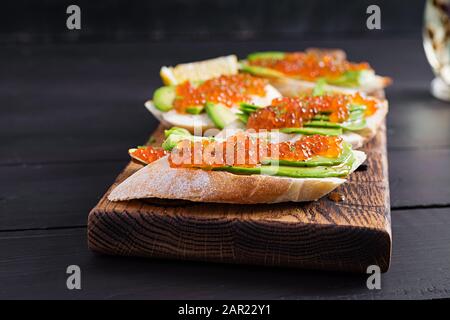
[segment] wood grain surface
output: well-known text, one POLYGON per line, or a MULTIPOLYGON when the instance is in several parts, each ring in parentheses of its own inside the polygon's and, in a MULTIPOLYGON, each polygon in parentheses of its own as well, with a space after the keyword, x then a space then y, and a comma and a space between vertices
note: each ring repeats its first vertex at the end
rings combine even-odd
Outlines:
MULTIPOLYGON (((266 205, 240 205, 208 204, 185 202, 159 202, 138 200, 119 202, 109 202, 106 196, 114 187, 142 166, 131 162, 119 176, 114 184, 90 213, 88 220, 88 245, 93 251, 114 255, 151 257, 276 266, 286 266, 316 269, 365 272, 368 265, 377 264, 384 273, 389 268, 391 249, 391 232, 386 150, 386 133, 384 127, 365 149, 369 157, 363 169, 352 174, 348 182, 335 191, 344 196, 344 201, 336 202, 327 197, 315 202, 266 205)), ((153 136, 155 143, 160 143, 163 129, 159 127, 153 136)))

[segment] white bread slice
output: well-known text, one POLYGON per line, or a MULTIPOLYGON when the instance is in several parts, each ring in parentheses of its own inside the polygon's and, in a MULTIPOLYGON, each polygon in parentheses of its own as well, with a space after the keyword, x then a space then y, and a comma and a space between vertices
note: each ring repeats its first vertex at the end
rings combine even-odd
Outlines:
MULTIPOLYGON (((199 169, 170 168, 167 157, 163 157, 139 170, 113 189, 107 198, 111 201, 120 201, 136 199, 152 198, 186 200, 198 202, 208 202, 245 204, 312 201, 320 198, 327 194, 346 181, 346 179, 338 178, 293 178, 263 175, 240 175, 219 171, 207 171, 199 169)), ((365 161, 366 157, 365 153, 360 151, 354 151, 356 159, 352 172, 365 161)))
MULTIPOLYGON (((194 133, 194 128, 200 129, 202 131, 216 127, 215 126, 211 119, 204 113, 198 115, 184 114, 179 113, 174 110, 171 110, 167 112, 162 112, 156 108, 151 100, 145 102, 145 107, 164 125, 168 127, 175 126, 184 128, 188 130, 192 133, 194 133)), ((257 105, 268 105, 276 98, 281 97, 281 95, 272 85, 268 85, 265 87, 266 95, 262 97, 255 95, 251 97, 251 103, 257 105)), ((238 112, 238 107, 230 109, 234 112, 238 112)))

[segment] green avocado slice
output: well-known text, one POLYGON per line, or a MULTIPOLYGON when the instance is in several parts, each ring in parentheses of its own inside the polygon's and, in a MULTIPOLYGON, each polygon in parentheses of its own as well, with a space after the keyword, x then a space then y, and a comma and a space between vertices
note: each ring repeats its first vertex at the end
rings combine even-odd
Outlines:
POLYGON ((349 115, 349 120, 352 121, 356 120, 360 120, 364 118, 365 118, 365 111, 361 110, 353 110, 355 111, 351 111, 349 115))
POLYGON ((213 137, 205 137, 195 136, 191 134, 188 130, 182 128, 174 127, 168 130, 165 130, 165 134, 166 138, 162 144, 163 149, 167 151, 171 151, 177 146, 180 141, 187 140, 194 142, 205 140, 215 140, 215 138, 213 137))
POLYGON ((309 135, 317 134, 334 136, 341 135, 343 132, 342 128, 328 128, 308 127, 303 127, 299 128, 284 128, 280 129, 281 132, 286 133, 291 133, 309 135))
POLYGON ((348 121, 342 123, 328 122, 329 117, 325 116, 317 116, 313 118, 313 120, 305 124, 305 127, 330 128, 340 128, 351 131, 357 131, 362 129, 366 126, 365 113, 365 107, 363 106, 359 107, 357 106, 350 109, 350 113, 348 121))
POLYGON ((317 80, 312 93, 313 96, 321 96, 325 94, 325 88, 326 84, 327 84, 325 79, 323 78, 321 78, 317 80))
POLYGON ((312 120, 316 120, 329 121, 330 117, 328 115, 324 114, 318 114, 312 118, 312 120))
POLYGON ((363 118, 357 118, 359 119, 350 120, 346 122, 342 123, 337 123, 325 121, 311 121, 305 124, 304 128, 313 128, 322 130, 323 129, 332 129, 330 128, 338 129, 342 129, 350 131, 356 131, 364 129, 366 126, 366 120, 363 118))
POLYGON ((251 66, 246 64, 242 64, 241 67, 241 71, 249 73, 256 76, 266 77, 279 78, 284 77, 286 76, 282 73, 278 71, 268 68, 257 66, 251 66))
POLYGON ((265 52, 255 52, 248 55, 247 58, 248 61, 252 61, 260 59, 271 59, 276 60, 283 59, 285 56, 285 52, 277 51, 267 51, 265 52))
POLYGON ((225 171, 232 173, 248 175, 255 174, 270 175, 290 177, 295 178, 316 178, 339 177, 347 176, 350 172, 355 159, 355 158, 352 152, 351 155, 347 161, 337 166, 327 166, 305 167, 283 166, 270 166, 264 165, 257 167, 246 167, 230 166, 215 168, 212 170, 225 171))
POLYGON ((310 127, 327 128, 341 128, 341 124, 339 123, 332 122, 321 120, 313 120, 304 124, 304 127, 310 127))
POLYGON ((341 127, 346 130, 351 131, 357 131, 361 130, 365 128, 367 124, 366 119, 362 118, 362 119, 351 121, 341 124, 341 127))
POLYGON ((190 106, 192 107, 187 107, 186 110, 187 113, 197 115, 203 112, 204 110, 204 106, 190 106))
POLYGON ((278 164, 282 166, 308 167, 325 166, 334 166, 339 165, 349 160, 353 153, 352 150, 351 145, 347 143, 344 143, 342 152, 340 156, 336 158, 329 158, 321 156, 316 156, 308 160, 304 161, 279 160, 271 159, 266 159, 261 162, 265 165, 268 164, 278 164))
POLYGON ((172 127, 172 128, 165 130, 164 129, 164 134, 167 139, 170 135, 178 135, 191 136, 191 134, 187 129, 178 127, 172 127))
POLYGON ((232 112, 229 108, 225 106, 220 104, 216 104, 211 102, 207 102, 206 105, 206 112, 217 128, 222 129, 232 122, 236 120, 238 118, 235 113, 232 112))
POLYGON ((247 113, 237 113, 236 115, 239 120, 245 124, 247 124, 249 118, 249 114, 247 113))
POLYGON ((363 72, 363 70, 356 70, 354 71, 347 71, 343 74, 337 78, 327 79, 329 78, 326 79, 327 83, 338 86, 352 87, 356 87, 360 85, 359 80, 361 76, 361 72, 363 72))
POLYGON ((176 92, 175 87, 171 86, 165 86, 157 89, 154 93, 153 98, 153 102, 156 108, 164 112, 171 110, 173 107, 173 103, 174 101, 176 96, 176 92))
POLYGON ((359 111, 364 111, 366 110, 366 106, 364 105, 357 105, 353 104, 349 106, 349 110, 350 112, 359 111))
POLYGON ((190 132, 186 129, 177 127, 171 127, 173 128, 164 131, 165 136, 166 138, 162 144, 163 149, 167 151, 171 151, 178 143, 179 142, 185 139, 192 139, 193 137, 190 132))
POLYGON ((251 113, 257 111, 259 109, 260 109, 264 108, 256 105, 245 103, 241 103, 239 109, 244 112, 247 113, 251 113))

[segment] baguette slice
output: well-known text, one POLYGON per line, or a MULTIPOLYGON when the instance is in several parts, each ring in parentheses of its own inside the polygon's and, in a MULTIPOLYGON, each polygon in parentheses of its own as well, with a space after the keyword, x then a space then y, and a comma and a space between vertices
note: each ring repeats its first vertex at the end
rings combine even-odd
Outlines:
MULTIPOLYGON (((293 178, 263 175, 238 175, 221 171, 207 171, 199 169, 190 169, 170 168, 167 157, 163 157, 139 170, 116 187, 108 196, 109 201, 119 201, 150 198, 186 200, 197 202, 205 202, 247 204, 312 201, 321 198, 346 181, 346 179, 340 178, 293 178)), ((365 161, 366 157, 365 153, 360 151, 354 151, 356 159, 352 171, 365 161)))

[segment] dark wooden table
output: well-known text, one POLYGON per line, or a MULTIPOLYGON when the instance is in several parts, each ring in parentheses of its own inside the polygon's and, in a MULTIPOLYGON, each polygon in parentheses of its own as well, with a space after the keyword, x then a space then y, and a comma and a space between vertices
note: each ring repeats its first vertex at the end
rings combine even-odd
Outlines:
POLYGON ((1 64, 0 81, 0 298, 160 298, 198 299, 233 298, 266 299, 375 299, 384 298, 405 299, 450 297, 450 105, 431 98, 428 90, 432 75, 423 53, 421 39, 365 41, 360 40, 327 42, 323 41, 202 43, 45 45, 25 46, 3 46, 0 51, 1 64), (393 253, 391 270, 382 276, 382 290, 366 289, 366 275, 360 275, 301 270, 101 256, 88 251, 86 243, 86 221, 88 213, 128 161, 127 149, 145 141, 158 123, 143 107, 143 103, 160 83, 158 72, 161 65, 206 58, 234 52, 242 56, 251 51, 265 49, 281 49, 292 50, 311 46, 344 47, 352 60, 368 60, 382 74, 392 76, 396 82, 387 92, 391 107, 388 119, 388 145, 393 233, 393 253), (80 265, 82 274, 82 290, 69 291, 66 287, 66 267, 73 264, 80 265))

